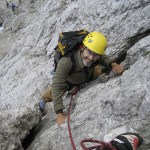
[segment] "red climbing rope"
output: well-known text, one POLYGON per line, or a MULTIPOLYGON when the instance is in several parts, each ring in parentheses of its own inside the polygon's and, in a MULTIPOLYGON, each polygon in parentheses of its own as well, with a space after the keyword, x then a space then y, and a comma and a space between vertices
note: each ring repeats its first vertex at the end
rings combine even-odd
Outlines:
POLYGON ((76 147, 73 139, 71 130, 70 125, 70 111, 72 103, 73 100, 74 102, 73 95, 72 93, 70 103, 68 110, 68 129, 70 140, 72 147, 73 150, 76 150, 76 147))
POLYGON ((88 139, 83 139, 85 140, 81 140, 80 144, 83 149, 84 150, 90 150, 94 149, 99 150, 117 150, 117 149, 113 147, 110 143, 103 142, 98 140, 88 139), (86 147, 84 143, 88 143, 86 142, 91 143, 95 143, 99 145, 96 145, 90 147, 86 147))

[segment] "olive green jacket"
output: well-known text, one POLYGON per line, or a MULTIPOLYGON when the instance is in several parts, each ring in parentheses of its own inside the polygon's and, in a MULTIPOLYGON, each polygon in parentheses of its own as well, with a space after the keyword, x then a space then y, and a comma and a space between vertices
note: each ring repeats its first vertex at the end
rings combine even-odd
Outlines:
MULTIPOLYGON (((80 50, 77 50, 74 55, 76 67, 75 67, 73 72, 70 74, 69 74, 72 67, 72 62, 70 57, 62 57, 59 61, 57 65, 56 73, 55 74, 53 79, 52 88, 52 96, 54 107, 55 112, 59 111, 60 110, 64 109, 62 98, 63 95, 65 91, 67 91, 69 87, 69 83, 70 83, 74 85, 78 85, 84 83, 89 80, 92 76, 94 69, 95 65, 91 65, 85 72, 85 67, 82 60, 80 53, 80 50)), ((101 64, 102 62, 104 63, 108 66, 110 65, 112 61, 108 56, 104 55, 98 60, 97 61, 97 65, 98 63, 101 64)))

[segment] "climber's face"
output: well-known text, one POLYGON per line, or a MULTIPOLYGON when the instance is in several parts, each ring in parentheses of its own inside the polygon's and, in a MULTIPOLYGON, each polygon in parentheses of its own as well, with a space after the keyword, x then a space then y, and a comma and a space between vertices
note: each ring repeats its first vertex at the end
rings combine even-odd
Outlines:
POLYGON ((88 66, 87 67, 91 66, 91 64, 95 62, 100 56, 100 55, 93 52, 86 47, 85 47, 81 50, 82 52, 81 53, 81 57, 83 61, 84 66, 88 66))

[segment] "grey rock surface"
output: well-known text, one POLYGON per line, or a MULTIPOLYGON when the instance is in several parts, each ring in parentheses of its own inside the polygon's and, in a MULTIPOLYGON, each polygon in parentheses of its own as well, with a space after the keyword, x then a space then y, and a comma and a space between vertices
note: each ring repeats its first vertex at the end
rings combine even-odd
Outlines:
POLYGON ((4 112, 0 113, 0 120, 1 124, 0 131, 1 136, 0 139, 1 142, 0 147, 2 149, 6 149, 10 150, 15 149, 21 150, 23 149, 22 144, 27 135, 29 134, 32 129, 36 127, 37 124, 41 121, 42 115, 39 109, 38 105, 31 105, 30 103, 30 107, 24 107, 18 108, 4 112))
MULTIPOLYGON (((48 115, 41 121, 41 114, 37 105, 42 93, 52 82, 52 76, 50 73, 53 68, 53 58, 49 59, 48 57, 52 52, 57 43, 59 33, 63 31, 77 30, 85 28, 90 31, 100 31, 107 36, 109 45, 105 53, 114 59, 122 59, 121 63, 128 68, 122 75, 113 77, 104 83, 99 79, 84 86, 75 98, 75 107, 71 114, 71 127, 74 140, 78 150, 81 150, 80 141, 85 138, 93 138, 104 141, 109 141, 117 135, 124 132, 137 132, 144 138, 145 142, 141 150, 146 150, 150 149, 150 91, 149 93, 150 85, 150 2, 149 0, 104 0, 106 1, 94 0, 91 1, 87 0, 59 0, 55 1, 49 0, 36 0, 32 1, 28 0, 20 2, 16 0, 12 1, 8 0, 9 4, 14 3, 17 7, 13 13, 11 7, 6 8, 6 1, 2 0, 0 7, 0 23, 2 23, 2 30, 0 30, 0 121, 1 125, 0 130, 0 149, 5 150, 21 149, 36 150, 71 150, 70 140, 68 135, 67 122, 59 128, 55 123, 55 115, 52 102, 47 105, 48 115), (33 133, 34 137, 30 138, 33 133), (26 139, 29 143, 25 143, 26 139)), ((70 96, 64 97, 64 102, 67 108, 70 98, 70 96)))

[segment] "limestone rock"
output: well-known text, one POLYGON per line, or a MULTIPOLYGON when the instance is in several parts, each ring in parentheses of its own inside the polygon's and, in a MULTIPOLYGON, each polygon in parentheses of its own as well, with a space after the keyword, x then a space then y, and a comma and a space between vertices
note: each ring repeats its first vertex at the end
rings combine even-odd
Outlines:
POLYGON ((0 130, 1 135, 0 138, 0 147, 2 150, 4 149, 13 150, 17 149, 19 150, 23 150, 22 143, 25 138, 30 132, 39 122, 41 119, 41 113, 39 110, 39 109, 38 105, 30 105, 30 106, 18 109, 7 111, 5 112, 4 110, 0 115, 0 121, 1 125, 0 130))
MULTIPOLYGON (((104 84, 97 80, 88 84, 83 87, 76 98, 76 104, 71 116, 71 127, 74 140, 78 150, 80 150, 80 140, 86 138, 93 138, 104 141, 109 141, 117 135, 124 132, 137 132, 144 138, 146 145, 143 146, 142 150, 146 150, 150 148, 150 102, 149 98, 150 80, 150 26, 150 4, 149 0, 126 0, 122 1, 116 0, 104 0, 106 1, 94 0, 91 1, 87 0, 61 0, 53 1, 48 0, 20 1, 14 0, 13 3, 17 6, 14 13, 10 7, 6 8, 6 1, 1 1, 0 12, 0 22, 3 28, 0 32, 0 119, 1 123, 0 132, 0 149, 8 149, 50 150, 71 149, 71 146, 67 130, 67 122, 59 128, 55 125, 55 115, 52 104, 47 105, 48 110, 48 114, 40 123, 41 115, 37 104, 43 91, 52 83, 52 76, 50 73, 53 68, 53 58, 49 59, 48 56, 53 50, 57 43, 59 33, 63 31, 77 30, 85 28, 90 31, 98 30, 106 35, 109 44, 106 53, 112 58, 123 64, 128 69, 120 76, 109 77, 104 84), (32 129, 34 132, 34 138, 30 139, 30 133, 32 129), (26 138, 31 143, 25 144, 26 138)), ((70 96, 64 97, 64 102, 67 108, 70 98, 70 96)), ((7 1, 11 4, 11 0, 7 1)))

